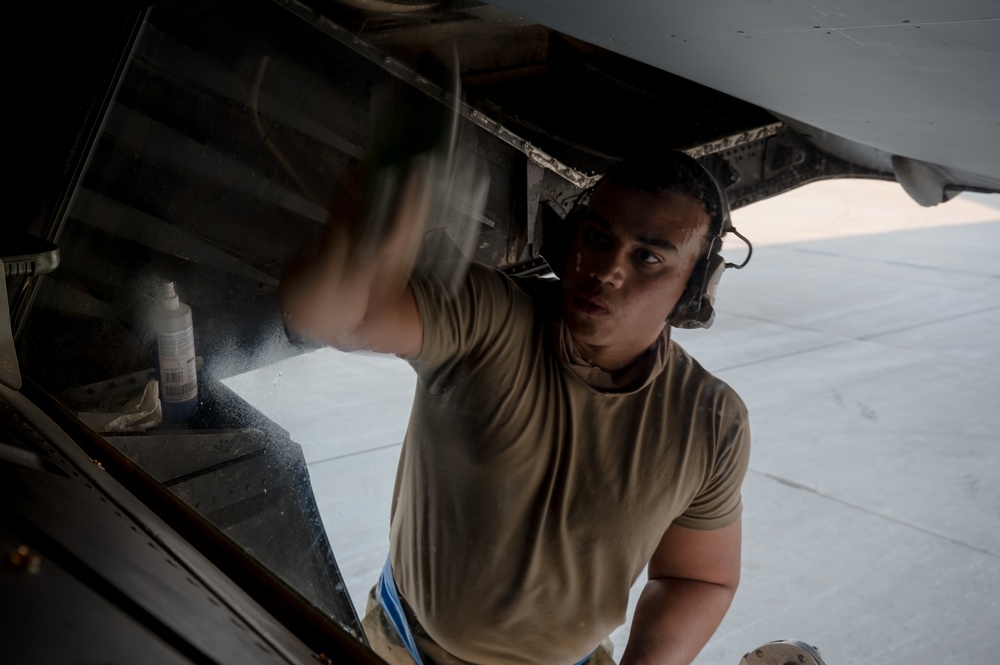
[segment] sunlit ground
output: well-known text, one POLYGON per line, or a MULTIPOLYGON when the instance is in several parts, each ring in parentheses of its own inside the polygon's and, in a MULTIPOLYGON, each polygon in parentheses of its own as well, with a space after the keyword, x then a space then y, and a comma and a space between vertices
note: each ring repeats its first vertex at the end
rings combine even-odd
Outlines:
MULTIPOLYGON (((744 652, 772 639, 795 638, 820 647, 829 665, 853 665, 864 662, 935 663, 993 662, 1000 642, 1000 422, 1000 276, 995 253, 1000 246, 1000 196, 966 195, 934 208, 920 208, 895 184, 873 181, 830 181, 813 184, 735 212, 734 225, 754 242, 755 254, 745 271, 727 271, 720 285, 717 320, 711 330, 679 333, 675 337, 710 369, 735 387, 750 407, 754 449, 745 487, 743 582, 731 612, 697 663, 737 665, 744 652)), ((225 383, 286 429, 305 451, 316 497, 340 566, 359 612, 386 556, 390 495, 415 379, 410 368, 397 359, 322 350, 228 379, 225 383)), ((726 254, 737 260, 745 250, 737 239, 726 244, 726 254)), ((619 657, 627 636, 627 624, 613 635, 619 657)))
POLYGON ((922 207, 909 198, 898 184, 874 180, 845 180, 817 182, 733 212, 736 228, 752 231, 754 244, 762 246, 861 236, 869 236, 919 229, 948 227, 1000 220, 1000 195, 966 193, 946 203, 931 207, 922 207))

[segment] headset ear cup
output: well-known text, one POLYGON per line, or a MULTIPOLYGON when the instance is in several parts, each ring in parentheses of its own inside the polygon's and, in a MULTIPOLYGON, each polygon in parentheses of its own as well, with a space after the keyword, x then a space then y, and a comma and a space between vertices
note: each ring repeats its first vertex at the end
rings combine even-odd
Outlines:
POLYGON ((692 308, 692 304, 695 298, 695 293, 691 290, 689 282, 667 319, 671 326, 681 328, 687 328, 691 318, 689 314, 692 308))
MULTIPOLYGON (((714 319, 714 305, 716 298, 719 283, 726 268, 726 263, 722 256, 718 253, 713 253, 710 258, 710 265, 708 271, 708 276, 702 296, 702 308, 708 307, 711 315, 714 319)), ((711 324, 711 318, 708 323, 705 327, 711 324)))
POLYGON ((718 252, 713 252, 710 256, 700 262, 692 274, 682 295, 668 319, 672 326, 687 329, 710 327, 714 321, 714 305, 719 281, 726 267, 725 261, 718 252))

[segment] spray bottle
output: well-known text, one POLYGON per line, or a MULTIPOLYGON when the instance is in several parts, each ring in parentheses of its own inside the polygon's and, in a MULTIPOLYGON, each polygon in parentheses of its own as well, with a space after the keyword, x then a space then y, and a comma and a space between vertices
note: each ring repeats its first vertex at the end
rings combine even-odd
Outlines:
POLYGON ((192 316, 190 307, 180 302, 172 282, 166 282, 161 287, 160 300, 155 310, 154 321, 157 339, 160 391, 164 420, 182 420, 193 416, 198 407, 198 396, 195 349, 192 316))

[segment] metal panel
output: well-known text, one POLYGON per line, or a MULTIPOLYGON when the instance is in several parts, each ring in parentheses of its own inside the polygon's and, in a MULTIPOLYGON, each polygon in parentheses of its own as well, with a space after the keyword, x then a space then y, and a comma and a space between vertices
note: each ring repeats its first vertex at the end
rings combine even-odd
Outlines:
MULTIPOLYGON (((34 426, 42 416, 20 396, 5 390, 0 397, 0 419, 6 432, 16 433, 23 449, 37 451, 51 469, 36 469, 8 461, 0 463, 0 485, 3 527, 13 538, 12 546, 25 546, 39 557, 39 579, 55 586, 24 584, 25 571, 5 569, 15 591, 29 595, 42 592, 58 597, 64 585, 67 603, 63 612, 86 624, 91 620, 80 616, 90 610, 115 615, 112 621, 96 630, 74 655, 145 649, 170 663, 170 650, 193 662, 286 663, 286 646, 276 648, 272 636, 262 633, 201 580, 203 575, 212 576, 211 567, 178 558, 170 545, 174 537, 164 526, 133 518, 129 506, 117 501, 58 451, 48 433, 34 426), (193 563, 202 567, 197 573, 188 566, 193 563)), ((33 610, 24 620, 39 626, 50 626, 50 631, 32 630, 17 636, 15 642, 29 654, 43 654, 62 647, 53 644, 49 610, 44 603, 34 601, 24 606, 33 610)), ((13 596, 5 607, 16 607, 25 603, 24 596, 13 596)))
MULTIPOLYGON (((193 660, 129 613, 128 608, 119 605, 62 567, 49 548, 41 552, 23 545, 26 541, 0 526, 0 552, 6 560, 0 574, 0 594, 5 600, 0 606, 0 621, 4 661, 13 664, 75 662, 85 656, 89 662, 116 663, 143 663, 169 665, 189 663, 193 660)), ((33 548, 41 544, 32 539, 33 548)))
POLYGON ((805 4, 788 0, 766 3, 635 0, 613 3, 584 1, 553 3, 497 0, 490 3, 597 45, 676 74, 847 139, 885 151, 990 177, 1000 186, 1000 126, 996 120, 1000 101, 1000 21, 995 3, 979 0, 945 3, 921 0, 898 3, 843 2, 827 0, 805 4))

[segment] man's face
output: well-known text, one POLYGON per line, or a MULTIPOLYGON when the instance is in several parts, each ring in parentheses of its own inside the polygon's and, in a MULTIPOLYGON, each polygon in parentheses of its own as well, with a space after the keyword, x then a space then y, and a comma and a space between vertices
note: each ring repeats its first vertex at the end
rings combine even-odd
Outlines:
POLYGON ((575 341, 593 362, 606 369, 612 370, 627 366, 651 346, 662 332, 666 319, 682 293, 694 266, 703 257, 710 219, 702 203, 687 195, 671 192, 656 194, 604 182, 593 194, 570 250, 561 281, 564 318, 575 341))

